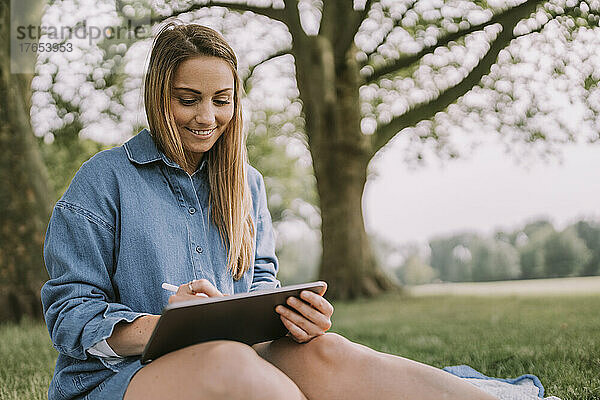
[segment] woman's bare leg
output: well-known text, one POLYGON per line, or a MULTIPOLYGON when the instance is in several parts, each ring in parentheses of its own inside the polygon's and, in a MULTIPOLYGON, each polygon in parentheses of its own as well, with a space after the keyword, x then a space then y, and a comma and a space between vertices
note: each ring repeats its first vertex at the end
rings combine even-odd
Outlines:
POLYGON ((196 400, 219 400, 223 399, 234 400, 273 399, 306 400, 306 398, 290 378, 259 356, 251 347, 237 342, 225 341, 214 341, 187 347, 158 358, 135 374, 130 383, 124 396, 125 400, 177 399, 196 400))
POLYGON ((289 376, 310 400, 406 399, 433 400, 447 399, 466 400, 496 400, 496 398, 482 391, 469 383, 442 370, 400 357, 375 351, 365 346, 351 342, 337 334, 329 333, 318 337, 305 344, 298 344, 288 338, 254 346, 255 351, 289 376))

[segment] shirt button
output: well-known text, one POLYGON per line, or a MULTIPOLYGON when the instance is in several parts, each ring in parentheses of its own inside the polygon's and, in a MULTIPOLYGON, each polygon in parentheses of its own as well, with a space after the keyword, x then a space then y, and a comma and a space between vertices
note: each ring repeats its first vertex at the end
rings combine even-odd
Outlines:
POLYGON ((203 250, 200 246, 196 246, 195 250, 196 250, 197 253, 202 253, 203 251, 203 250))
POLYGON ((194 214, 196 211, 197 210, 193 207, 190 207, 188 210, 190 214, 194 214))

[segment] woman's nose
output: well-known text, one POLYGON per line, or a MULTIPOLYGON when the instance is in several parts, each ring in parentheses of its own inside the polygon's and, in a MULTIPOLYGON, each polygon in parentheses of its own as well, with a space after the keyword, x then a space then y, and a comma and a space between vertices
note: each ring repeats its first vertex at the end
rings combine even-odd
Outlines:
POLYGON ((200 124, 208 126, 212 126, 215 122, 215 113, 213 108, 211 104, 207 102, 199 102, 196 109, 195 120, 198 124, 200 124))

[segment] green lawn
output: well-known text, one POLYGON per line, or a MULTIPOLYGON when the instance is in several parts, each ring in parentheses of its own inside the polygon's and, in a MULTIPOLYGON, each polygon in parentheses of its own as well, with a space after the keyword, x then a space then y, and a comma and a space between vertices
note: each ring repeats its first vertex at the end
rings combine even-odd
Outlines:
POLYGON ((56 352, 51 345, 45 323, 26 321, 18 325, 0 325, 0 400, 16 400, 47 399, 47 390, 51 379, 56 357, 56 352))
MULTIPOLYGON (((600 296, 561 296, 538 298, 512 297, 462 297, 444 296, 410 298, 397 295, 387 295, 374 300, 365 300, 349 303, 335 303, 334 330, 353 340, 382 351, 397 354, 439 367, 450 365, 467 364, 490 376, 513 377, 526 373, 538 375, 546 388, 546 395, 554 395, 566 400, 600 400, 600 296)), ((0 400, 44 399, 53 368, 55 353, 50 344, 45 326, 39 323, 25 322, 19 325, 0 325, 0 400)))
POLYGON ((535 374, 540 378, 546 390, 546 396, 553 395, 565 400, 585 400, 600 399, 600 296, 559 296, 539 298, 519 297, 469 297, 447 296, 404 298, 390 295, 374 300, 336 304, 334 330, 353 340, 382 351, 400 355, 439 367, 467 364, 489 376, 514 377, 527 373, 535 374))

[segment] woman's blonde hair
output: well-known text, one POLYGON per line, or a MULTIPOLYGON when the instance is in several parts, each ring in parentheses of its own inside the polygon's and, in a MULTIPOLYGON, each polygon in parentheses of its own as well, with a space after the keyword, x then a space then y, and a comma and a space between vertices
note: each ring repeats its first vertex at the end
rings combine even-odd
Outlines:
POLYGON ((196 168, 187 156, 176 127, 170 105, 172 84, 176 69, 185 60, 199 56, 211 56, 221 58, 230 65, 234 79, 234 114, 223 133, 203 158, 207 160, 210 190, 211 217, 218 229, 228 253, 227 267, 236 281, 248 270, 253 254, 254 225, 250 213, 252 205, 246 175, 247 152, 242 128, 241 85, 237 70, 237 60, 233 51, 220 34, 209 28, 195 24, 185 24, 170 22, 163 27, 155 38, 145 79, 144 92, 145 109, 151 134, 157 146, 167 157, 187 170, 196 168))

